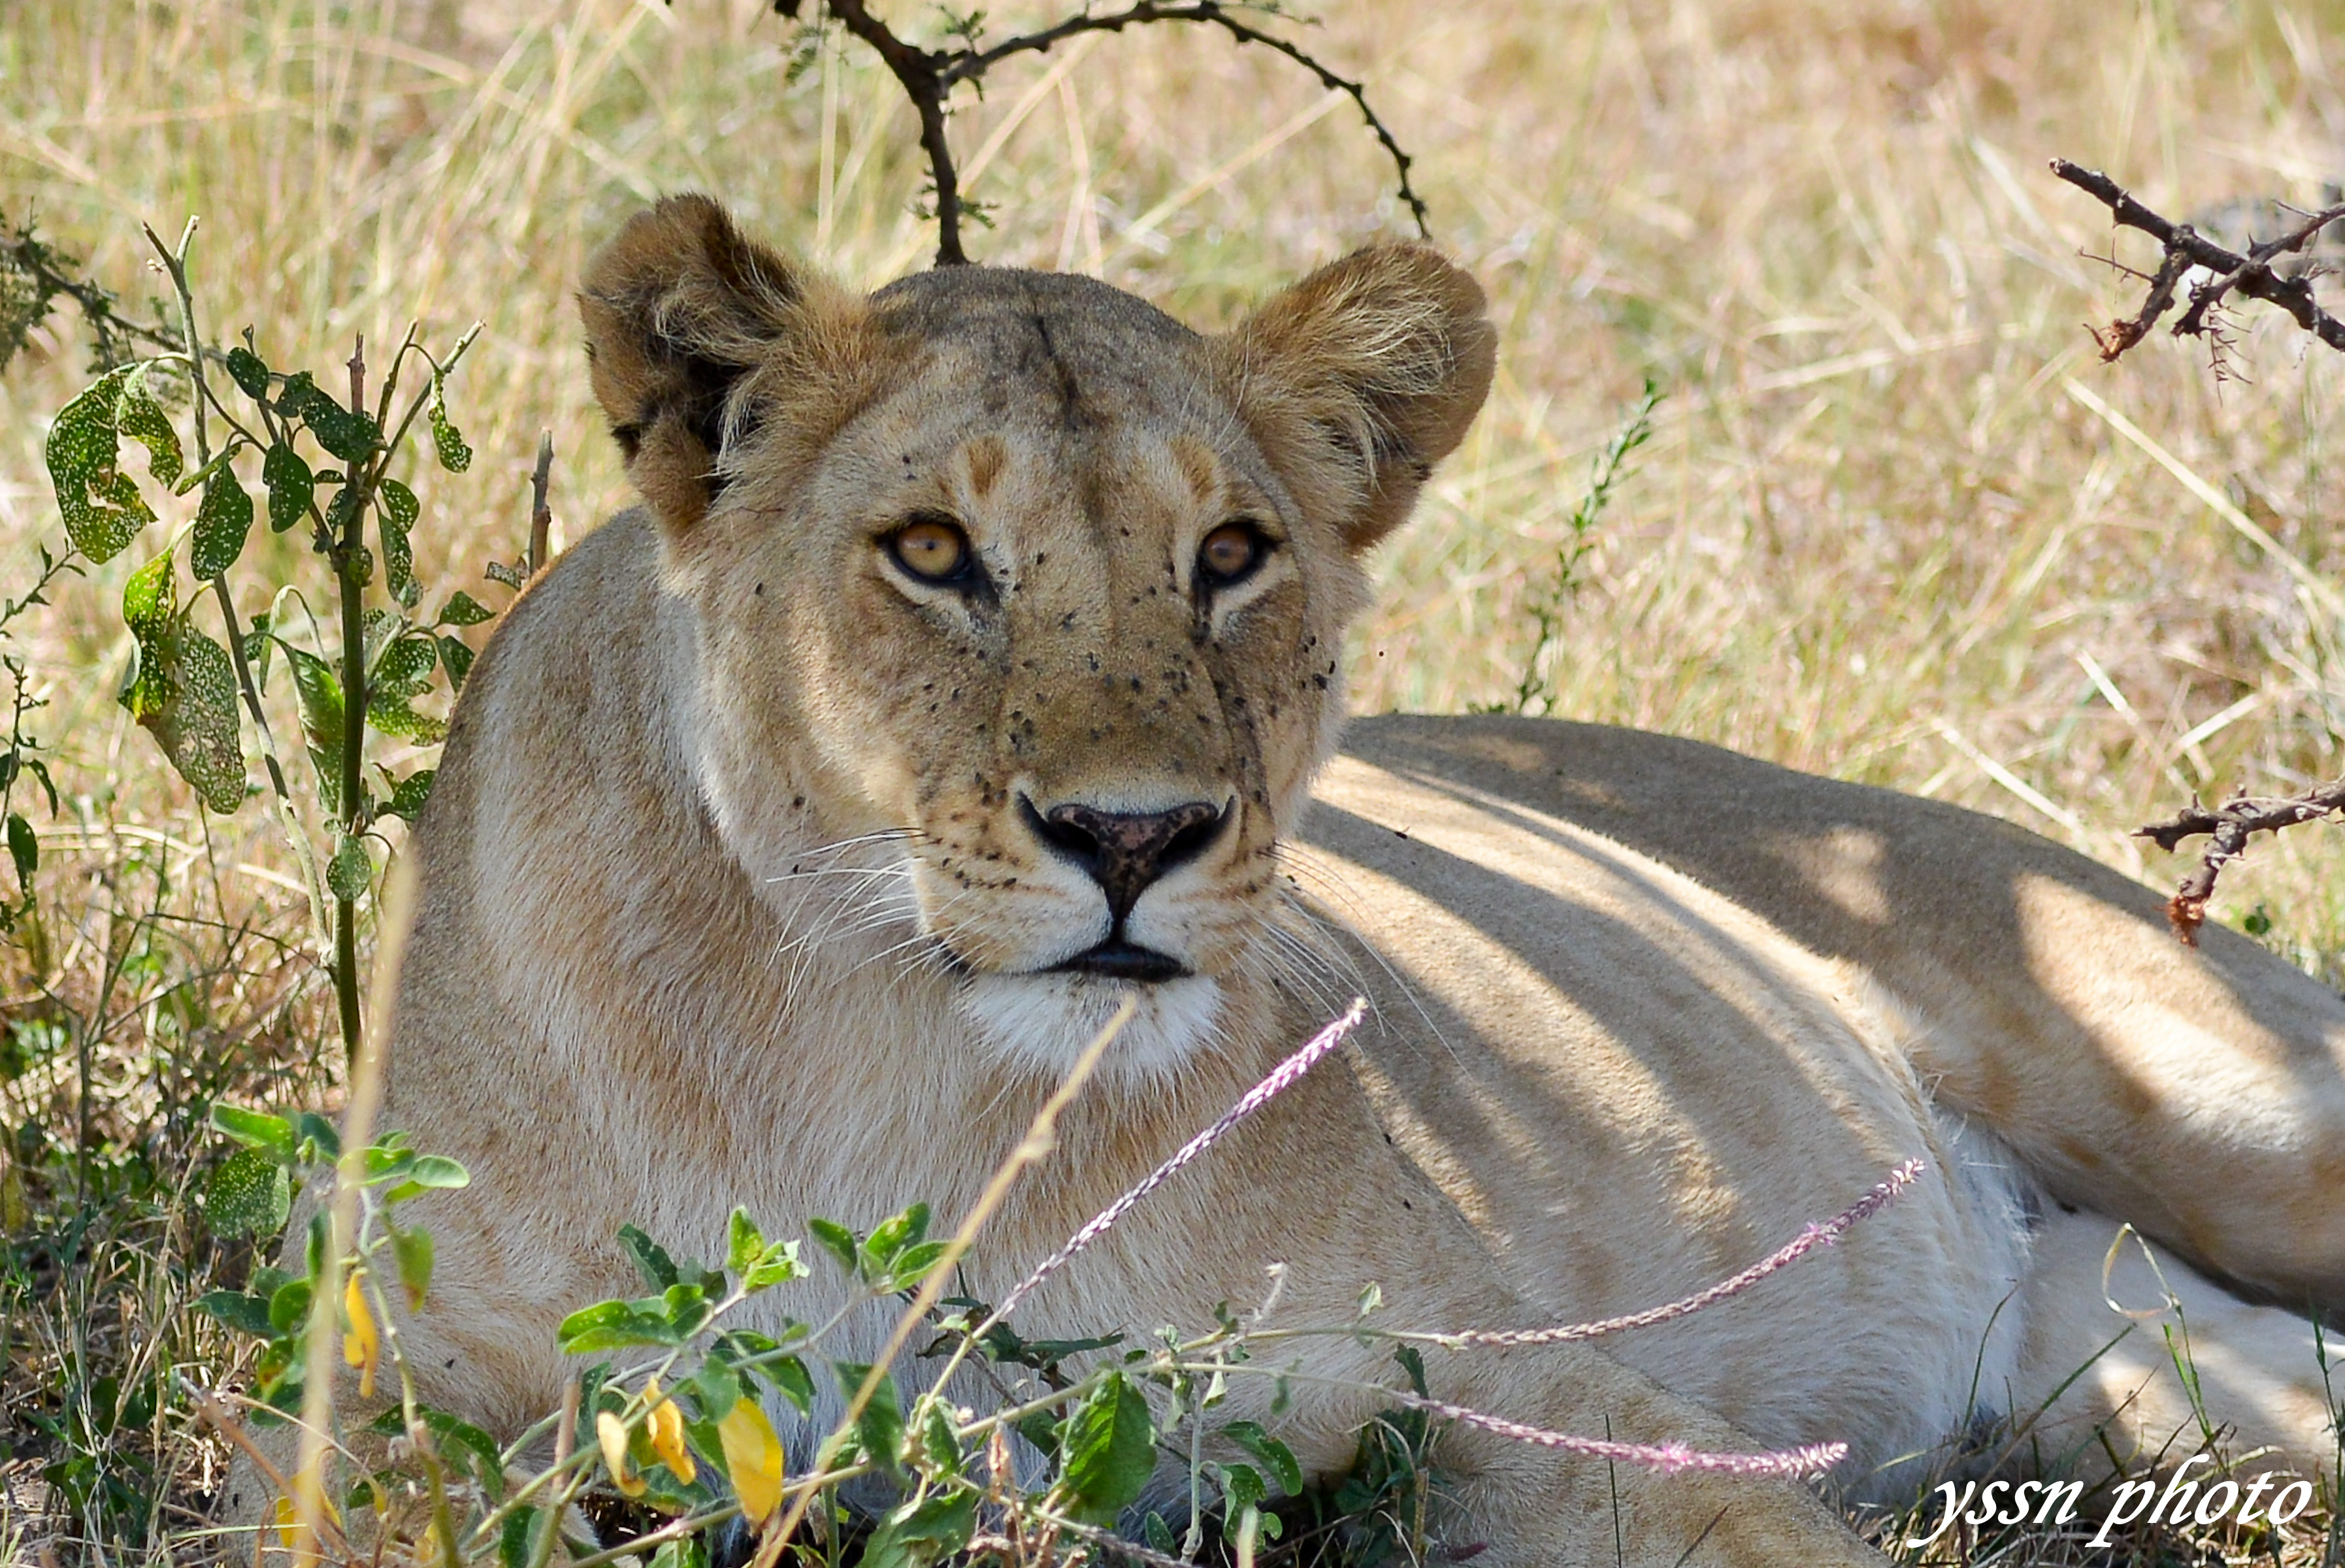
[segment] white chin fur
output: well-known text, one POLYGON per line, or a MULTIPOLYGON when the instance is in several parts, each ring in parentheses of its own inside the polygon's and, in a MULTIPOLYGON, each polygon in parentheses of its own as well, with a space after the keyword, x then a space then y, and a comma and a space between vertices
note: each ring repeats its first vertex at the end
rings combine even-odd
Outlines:
POLYGON ((1128 996, 1138 1003, 1137 1012, 1113 1040, 1097 1069, 1100 1079, 1111 1084, 1135 1086, 1169 1076, 1210 1044, 1222 1003, 1218 982, 1195 975, 1153 984, 1115 981, 1096 976, 1050 973, 1020 975, 980 974, 964 982, 959 1005, 988 1042, 1012 1065, 1059 1078, 1068 1071, 1128 996))

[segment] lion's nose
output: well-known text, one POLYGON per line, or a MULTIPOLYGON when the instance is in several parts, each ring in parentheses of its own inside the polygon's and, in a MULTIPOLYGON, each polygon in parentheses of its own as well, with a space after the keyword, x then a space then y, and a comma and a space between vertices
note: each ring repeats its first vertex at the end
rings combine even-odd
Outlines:
POLYGON ((1042 840, 1085 869, 1105 890, 1113 920, 1119 926, 1142 891, 1163 875, 1198 857, 1219 834, 1228 814, 1225 808, 1197 801, 1154 813, 1118 813, 1075 803, 1059 804, 1039 814, 1030 802, 1021 801, 1031 827, 1042 840))

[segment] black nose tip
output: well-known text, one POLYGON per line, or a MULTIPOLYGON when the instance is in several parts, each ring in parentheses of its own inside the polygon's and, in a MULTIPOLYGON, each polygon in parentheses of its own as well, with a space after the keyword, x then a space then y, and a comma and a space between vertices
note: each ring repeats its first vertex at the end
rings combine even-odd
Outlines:
POLYGON ((1117 813, 1072 803, 1057 805, 1041 814, 1021 799, 1030 826, 1048 844, 1088 871, 1107 893, 1112 918, 1120 926, 1144 888, 1169 872, 1198 857, 1218 835, 1227 814, 1223 808, 1198 801, 1152 813, 1117 813))

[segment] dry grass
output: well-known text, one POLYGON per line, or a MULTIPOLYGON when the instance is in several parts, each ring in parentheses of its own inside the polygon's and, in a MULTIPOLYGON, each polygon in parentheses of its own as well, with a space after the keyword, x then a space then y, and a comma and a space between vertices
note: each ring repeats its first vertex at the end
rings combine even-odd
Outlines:
MULTIPOLYGON (((1365 76, 1419 166, 1440 238, 1491 287, 1504 345, 1491 410, 1383 568, 1385 597, 1355 648, 1359 706, 1456 709, 1510 693, 1529 644, 1528 619, 1598 449, 1650 375, 1666 389, 1656 438, 1609 513, 1548 671, 1561 713, 1693 734, 1812 770, 1903 786, 1995 811, 2140 872, 2127 830, 2191 793, 2290 786, 2339 772, 2338 628, 2160 463, 2069 389, 2097 396, 2322 574, 2345 563, 2345 365, 2259 311, 2239 312, 2231 379, 2217 381, 2198 349, 2159 338, 2106 370, 2079 324, 2129 308, 2129 286, 2077 253, 2110 246, 2099 209, 2043 172, 2055 153, 2106 167, 2177 214, 2245 194, 2306 199, 2345 170, 2345 3, 2048 5, 2040 0, 1358 0, 1327 7, 1313 45, 1365 76)), ((704 186, 853 280, 875 285, 923 261, 909 119, 883 73, 852 50, 789 79, 790 30, 758 0, 11 0, 0 26, 0 196, 133 296, 154 292, 136 225, 203 216, 197 271, 215 329, 256 322, 273 358, 326 364, 420 318, 435 340, 486 319, 456 398, 482 460, 466 479, 428 476, 421 564, 449 587, 517 552, 537 430, 554 431, 557 515, 572 537, 625 499, 617 460, 589 403, 568 292, 595 240, 650 193, 704 186)), ((8 1334, 6 1433, 36 1405, 56 1417, 97 1363, 219 1356, 177 1305, 221 1259, 185 1255, 165 1191, 188 1163, 184 1113, 228 1074, 319 1076, 318 977, 255 935, 299 929, 260 816, 203 824, 110 699, 128 646, 111 613, 127 557, 23 623, 70 809, 46 831, 46 944, 0 956, 0 1007, 95 1042, 106 1156, 86 1180, 143 1168, 142 1203, 105 1208, 118 1270, 85 1270, 8 1334)), ((1158 32, 1067 51, 1005 74, 955 126, 977 197, 999 204, 981 258, 1092 271, 1205 325, 1396 221, 1380 158, 1341 100, 1217 37, 1158 32)), ((85 349, 67 313, 0 380, 0 592, 17 587, 56 524, 38 453, 46 419, 84 382, 85 349)), ((2228 917, 2265 905, 2277 945, 2332 977, 2345 946, 2345 837, 2304 832, 2230 874, 2228 917)), ((71 1128, 77 1064, 52 1051, 0 1090, 7 1122, 71 1128)), ((56 1168, 22 1161, 23 1202, 65 1204, 56 1168)), ((150 1450, 168 1469, 195 1462, 158 1421, 150 1450)), ((1047 9, 1017 0, 996 7, 997 28, 1047 9)))

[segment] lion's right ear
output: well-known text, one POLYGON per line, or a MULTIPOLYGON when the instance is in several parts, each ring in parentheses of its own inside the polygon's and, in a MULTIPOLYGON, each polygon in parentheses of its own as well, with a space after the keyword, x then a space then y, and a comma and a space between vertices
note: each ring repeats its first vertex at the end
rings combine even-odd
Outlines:
POLYGON ((625 457, 630 478, 662 523, 677 531, 697 523, 728 480, 737 450, 773 414, 774 395, 787 389, 804 392, 810 375, 833 359, 861 319, 861 302, 811 269, 745 237, 721 205, 704 195, 673 196, 632 218, 588 265, 579 295, 594 390, 625 457))

